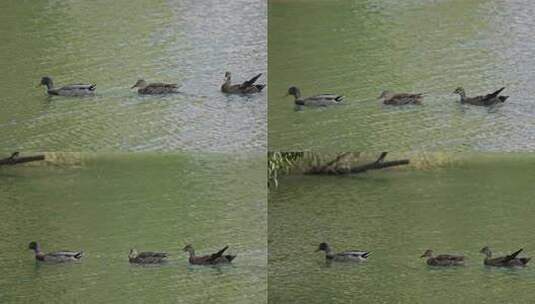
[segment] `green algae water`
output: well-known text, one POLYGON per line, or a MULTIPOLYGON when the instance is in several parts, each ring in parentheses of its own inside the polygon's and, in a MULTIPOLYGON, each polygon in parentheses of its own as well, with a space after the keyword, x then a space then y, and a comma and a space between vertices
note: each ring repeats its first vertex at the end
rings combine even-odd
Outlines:
POLYGON ((50 161, 0 168, 0 228, 3 232, 0 241, 0 303, 265 303, 267 299, 266 197, 265 157, 261 155, 177 154, 53 154, 46 154, 50 161), (27 245, 31 240, 40 241, 43 251, 84 249, 85 254, 80 263, 54 265, 37 263, 27 245), (214 252, 228 244, 228 253, 238 255, 232 265, 217 267, 190 266, 182 249, 187 244, 193 244, 199 254, 214 252), (154 266, 129 265, 128 254, 130 248, 147 251, 163 251, 171 254, 166 264, 154 266))
POLYGON ((483 255, 478 252, 483 246, 490 246, 496 256, 508 254, 524 247, 523 256, 535 256, 535 242, 532 235, 535 212, 533 201, 535 194, 535 156, 518 154, 474 154, 462 156, 452 162, 445 162, 440 166, 421 169, 414 166, 377 171, 353 176, 289 176, 281 178, 278 189, 269 191, 269 303, 532 303, 535 299, 531 291, 535 276, 535 264, 521 269, 490 268, 483 265, 483 255), (339 251, 360 249, 372 251, 369 260, 362 264, 326 264, 322 253, 314 252, 323 240, 339 251), (426 249, 433 249, 437 253, 464 254, 468 260, 465 267, 442 268, 430 267, 420 257, 426 249))
POLYGON ((535 3, 527 0, 513 1, 479 0, 475 1, 385 0, 372 1, 338 0, 269 0, 269 40, 269 149, 275 151, 321 150, 326 151, 430 151, 532 151, 535 146, 535 128, 533 122, 535 115, 535 89, 533 85, 535 60, 531 53, 535 46, 531 37, 535 27, 535 3), (346 95, 346 105, 325 109, 307 109, 298 112, 294 111, 293 97, 283 97, 291 84, 300 87, 304 96, 321 93, 334 93, 346 95), (468 96, 484 95, 505 86, 504 95, 511 96, 504 104, 491 108, 461 105, 458 96, 451 93, 459 86, 464 86, 468 96), (383 89, 398 92, 425 93, 423 105, 396 107, 382 105, 377 99, 383 89))
MULTIPOLYGON (((267 50, 266 42, 267 6, 264 0, 205 1, 183 0, 164 1, 156 0, 82 1, 27 1, 7 0, 0 3, 0 18, 3 23, 0 33, 0 84, 0 151, 7 152, 14 150, 63 151, 231 151, 265 151, 267 128, 266 92, 249 97, 224 95, 219 91, 226 71, 232 71, 234 82, 243 81, 257 74, 266 72, 267 50), (36 86, 44 75, 51 76, 56 85, 84 82, 97 84, 97 95, 91 98, 47 97, 44 88, 36 86), (140 78, 153 82, 178 83, 183 94, 163 96, 140 96, 130 88, 140 78)), ((259 81, 267 82, 264 75, 259 81)))

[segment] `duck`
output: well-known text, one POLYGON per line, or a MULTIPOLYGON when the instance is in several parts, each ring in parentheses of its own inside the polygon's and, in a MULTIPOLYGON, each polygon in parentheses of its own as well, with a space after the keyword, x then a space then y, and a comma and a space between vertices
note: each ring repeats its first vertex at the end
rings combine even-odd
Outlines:
POLYGON ((410 104, 419 105, 422 103, 423 98, 423 94, 419 93, 418 94, 408 93, 395 93, 388 91, 383 91, 378 99, 383 99, 383 104, 388 105, 406 105, 410 104))
POLYGON ((138 88, 138 94, 145 95, 155 95, 162 94, 179 93, 177 84, 161 83, 147 83, 144 79, 139 79, 130 89, 138 88))
POLYGON ((469 104, 479 106, 491 106, 496 104, 505 102, 509 96, 502 96, 498 95, 505 89, 505 86, 496 91, 492 93, 482 96, 470 97, 466 97, 465 91, 462 87, 458 87, 452 94, 460 94, 460 100, 462 104, 469 104))
POLYGON ((165 262, 168 256, 168 254, 163 252, 142 252, 138 253, 136 249, 130 249, 129 256, 128 254, 129 261, 130 263, 141 264, 156 264, 165 262))
POLYGON ((327 261, 344 262, 363 262, 367 260, 370 254, 370 251, 354 250, 335 253, 331 247, 325 242, 320 243, 316 252, 321 251, 325 251, 325 257, 327 261))
POLYGON ((38 242, 33 241, 29 243, 29 249, 33 250, 35 254, 35 258, 37 261, 57 263, 77 261, 81 259, 83 255, 83 251, 61 251, 46 253, 41 252, 40 247, 38 242))
POLYGON ((223 253, 229 248, 226 246, 217 252, 212 254, 201 256, 196 256, 195 251, 191 244, 184 246, 183 251, 189 253, 189 263, 193 265, 207 265, 226 264, 231 263, 236 257, 236 255, 223 255, 223 253))
POLYGON ((294 101, 296 106, 324 107, 343 104, 344 96, 335 94, 324 94, 316 95, 308 97, 302 97, 301 93, 299 88, 295 86, 291 86, 288 90, 286 97, 287 96, 291 95, 295 97, 294 101))
POLYGON ((517 258, 518 254, 520 254, 524 249, 520 249, 513 253, 509 255, 501 257, 492 258, 492 253, 488 245, 480 250, 480 254, 481 253, 485 254, 484 264, 489 266, 504 267, 523 267, 527 265, 531 258, 517 258))
POLYGON ((96 88, 96 84, 72 84, 57 88, 55 88, 53 82, 52 78, 48 76, 43 76, 40 83, 38 86, 46 86, 47 90, 46 91, 48 95, 69 96, 87 96, 94 95, 96 88))
POLYGON ((457 266, 464 265, 464 261, 465 257, 463 256, 452 255, 446 254, 442 254, 437 256, 433 256, 433 252, 431 249, 427 249, 421 257, 422 258, 426 257, 427 259, 427 264, 431 266, 457 266))
POLYGON ((254 84, 262 74, 261 73, 246 81, 240 84, 231 84, 231 72, 226 71, 224 78, 224 82, 221 87, 221 91, 224 93, 233 94, 248 94, 257 93, 261 92, 264 88, 266 84, 254 84))

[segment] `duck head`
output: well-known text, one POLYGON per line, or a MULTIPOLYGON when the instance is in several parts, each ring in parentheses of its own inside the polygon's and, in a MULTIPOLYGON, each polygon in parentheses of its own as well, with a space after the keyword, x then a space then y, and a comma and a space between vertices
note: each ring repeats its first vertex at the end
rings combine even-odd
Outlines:
POLYGON ((491 257, 492 255, 490 248, 487 246, 483 247, 480 251, 480 253, 482 253, 486 255, 487 257, 491 257))
POLYGON ((36 252, 39 252, 40 248, 38 243, 34 241, 33 241, 29 243, 28 249, 33 250, 36 252))
POLYGON ((137 87, 139 88, 143 88, 147 86, 147 82, 145 80, 141 79, 140 79, 130 88, 132 89, 137 87))
POLYGON ((465 90, 461 87, 457 87, 453 92, 453 94, 458 94, 463 95, 465 94, 465 90))
POLYGON ((224 80, 226 81, 230 81, 231 79, 231 72, 227 71, 228 72, 225 72, 224 80))
POLYGON ((194 250, 191 244, 186 245, 183 249, 184 252, 187 252, 191 254, 192 255, 194 254, 194 250))
POLYGON ((432 257, 433 253, 434 252, 430 249, 428 249, 423 253, 425 254, 421 255, 421 258, 428 257, 432 257))
POLYGON ((137 257, 138 255, 138 253, 136 249, 130 249, 129 256, 128 254, 129 259, 133 259, 137 257))
POLYGON ((325 242, 321 242, 316 250, 316 252, 320 251, 324 251, 326 252, 330 250, 330 249, 329 245, 325 242))
POLYGON ((378 98, 379 99, 389 99, 391 94, 393 93, 391 92, 386 90, 382 92, 378 98))
POLYGON ((49 87, 47 88, 52 88, 53 86, 53 82, 52 78, 48 76, 43 76, 38 86, 44 86, 42 85, 49 87))
POLYGON ((299 98, 301 96, 300 89, 295 86, 290 86, 286 95, 287 96, 291 95, 295 97, 295 98, 299 98))

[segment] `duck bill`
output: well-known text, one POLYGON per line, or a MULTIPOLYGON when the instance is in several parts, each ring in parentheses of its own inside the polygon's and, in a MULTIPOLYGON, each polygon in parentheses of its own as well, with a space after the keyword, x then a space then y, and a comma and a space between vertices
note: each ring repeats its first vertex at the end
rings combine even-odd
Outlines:
POLYGON ((132 89, 137 87, 137 85, 134 85, 130 88, 132 89))
POLYGON ((420 258, 423 258, 427 256, 424 254, 425 255, 421 255, 420 258))

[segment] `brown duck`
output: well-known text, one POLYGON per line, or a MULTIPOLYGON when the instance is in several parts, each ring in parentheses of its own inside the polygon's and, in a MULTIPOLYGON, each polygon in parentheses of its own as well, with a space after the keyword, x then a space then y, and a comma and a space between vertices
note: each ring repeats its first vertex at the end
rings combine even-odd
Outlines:
POLYGON ((460 256, 445 254, 440 255, 436 256, 433 256, 433 252, 431 249, 427 249, 421 257, 422 258, 426 257, 427 259, 427 264, 431 266, 459 266, 464 265, 464 261, 465 257, 464 256, 460 256))
POLYGON ((138 93, 142 95, 155 95, 162 94, 179 93, 177 84, 161 83, 147 83, 144 79, 140 79, 130 88, 132 89, 138 87, 138 93))
POLYGON ((261 73, 246 81, 240 84, 231 84, 231 73, 226 71, 225 75, 224 82, 221 87, 221 91, 225 93, 232 94, 248 94, 257 93, 261 92, 265 85, 263 84, 254 84, 262 74, 261 73))
POLYGON ((129 261, 130 263, 141 264, 156 264, 165 262, 168 256, 168 254, 163 252, 142 252, 138 253, 136 249, 131 249, 128 256, 129 257, 129 261))
POLYGON ((493 93, 482 96, 470 97, 466 97, 465 90, 461 87, 459 87, 452 93, 460 95, 460 100, 462 104, 468 104, 480 106, 491 106, 496 104, 505 102, 508 96, 502 96, 498 95, 506 88, 503 87, 493 93))
POLYGON ((188 245, 183 248, 184 251, 189 253, 189 263, 193 265, 209 265, 224 264, 232 262, 236 255, 223 255, 223 253, 229 248, 226 246, 222 249, 215 253, 208 255, 200 256, 196 256, 192 245, 188 245))
POLYGON ((401 93, 395 93, 388 91, 383 91, 378 99, 382 99, 385 105, 406 105, 410 104, 421 105, 423 98, 423 94, 401 93))
POLYGON ((517 258, 518 254, 520 254, 524 249, 520 249, 513 253, 509 255, 501 257, 492 258, 492 253, 489 247, 487 246, 482 248, 480 252, 486 255, 485 256, 484 264, 489 266, 504 267, 524 267, 529 262, 531 258, 517 258))

